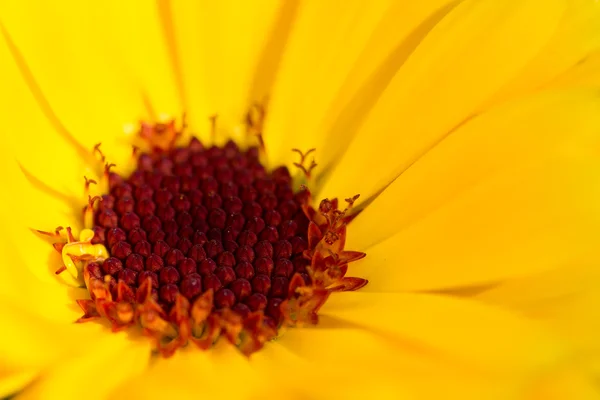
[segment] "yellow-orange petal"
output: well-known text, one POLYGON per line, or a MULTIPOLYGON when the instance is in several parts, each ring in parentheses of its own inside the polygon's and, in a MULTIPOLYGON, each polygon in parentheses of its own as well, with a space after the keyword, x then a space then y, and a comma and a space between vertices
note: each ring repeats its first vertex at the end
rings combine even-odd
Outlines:
POLYGON ((147 367, 150 357, 150 342, 144 338, 128 339, 126 333, 114 334, 106 333, 92 342, 87 342, 86 349, 78 354, 70 355, 55 363, 39 377, 39 379, 20 394, 16 399, 24 399, 49 400, 58 398, 67 399, 83 398, 103 400, 117 387, 123 382, 142 373, 147 367))
POLYGON ((482 109, 486 108, 491 104, 503 101, 521 95, 537 91, 545 88, 558 86, 556 80, 573 69, 590 57, 590 55, 600 47, 600 3, 593 0, 571 0, 566 2, 567 8, 554 35, 548 43, 532 61, 513 81, 508 84, 487 103, 482 109))
POLYGON ((228 136, 243 137, 243 132, 238 131, 243 123, 245 113, 253 100, 259 101, 263 99, 248 99, 251 89, 251 84, 261 53, 282 3, 274 1, 244 2, 232 1, 217 2, 209 1, 187 2, 169 2, 163 1, 160 9, 167 31, 167 36, 173 47, 176 67, 185 85, 183 89, 184 106, 188 114, 190 126, 202 139, 211 140, 209 116, 218 115, 217 126, 222 133, 216 139, 221 141, 228 136))
POLYGON ((361 201, 367 200, 385 185, 389 183, 445 137, 522 70, 548 42, 556 30, 565 8, 565 0, 535 0, 500 2, 493 0, 463 1, 446 15, 426 36, 397 73, 365 121, 356 137, 323 186, 321 195, 325 198, 361 192, 361 201), (370 178, 357 180, 366 170, 370 178))
POLYGON ((422 157, 384 190, 353 222, 347 238, 348 247, 364 250, 406 228, 472 187, 499 173, 547 155, 592 150, 598 146, 599 142, 597 133, 600 129, 600 96, 595 88, 579 89, 575 88, 544 92, 519 99, 494 108, 469 121, 457 129, 438 145, 422 157))
POLYGON ((103 141, 106 153, 110 150, 112 162, 121 164, 131 149, 121 150, 114 140, 124 129, 125 124, 134 122, 147 115, 143 97, 143 89, 140 84, 131 78, 119 57, 115 56, 114 47, 104 33, 108 23, 103 15, 109 10, 90 6, 86 3, 60 2, 51 5, 32 3, 25 4, 15 1, 8 1, 0 6, 1 21, 31 73, 30 81, 35 81, 39 88, 38 98, 44 101, 67 131, 79 141, 85 149, 91 149, 95 143, 103 141))
POLYGON ((553 270, 520 278, 505 281, 476 295, 476 299, 492 304, 508 308, 528 317, 541 322, 576 345, 580 351, 580 357, 590 362, 594 360, 600 361, 600 339, 596 333, 600 328, 600 272, 597 267, 597 262, 583 259, 573 263, 567 264, 553 270))
POLYGON ((388 239, 371 247, 365 260, 350 266, 349 274, 365 277, 371 282, 364 290, 377 291, 435 290, 487 284, 506 279, 548 270, 581 258, 598 261, 595 238, 600 222, 600 215, 597 205, 600 200, 600 188, 595 182, 600 173, 600 164, 597 158, 590 160, 587 156, 576 155, 572 159, 557 157, 541 158, 501 172, 477 184, 406 227, 388 239))

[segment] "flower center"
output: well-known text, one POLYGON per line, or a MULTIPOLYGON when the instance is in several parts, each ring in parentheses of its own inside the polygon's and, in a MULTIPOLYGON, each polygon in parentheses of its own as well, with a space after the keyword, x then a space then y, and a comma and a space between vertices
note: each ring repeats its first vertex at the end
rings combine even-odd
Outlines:
MULTIPOLYGON (((285 166, 268 172, 261 163, 257 146, 242 150, 231 140, 223 146, 206 147, 194 137, 187 145, 176 147, 173 141, 160 136, 169 125, 158 124, 154 126, 144 125, 141 132, 152 146, 150 151, 137 155, 137 166, 128 178, 106 169, 108 193, 90 201, 85 213, 92 229, 83 230, 78 242, 68 230, 68 243, 55 245, 62 254, 66 269, 83 279, 92 299, 77 300, 85 314, 78 322, 99 318, 109 319, 115 331, 139 324, 144 333, 154 339, 158 351, 167 356, 190 341, 204 349, 211 347, 219 336, 224 336, 248 355, 261 348, 266 341, 276 337, 279 327, 317 322, 317 311, 332 292, 357 289, 367 284, 365 279, 345 277, 348 263, 362 258, 364 253, 343 250, 348 216, 346 212, 357 197, 347 200, 348 208, 339 211, 337 200, 323 200, 317 211, 310 206, 310 192, 304 187, 294 193, 291 174, 285 166)), ((298 166, 308 175, 310 170, 303 167, 303 160, 298 166)))

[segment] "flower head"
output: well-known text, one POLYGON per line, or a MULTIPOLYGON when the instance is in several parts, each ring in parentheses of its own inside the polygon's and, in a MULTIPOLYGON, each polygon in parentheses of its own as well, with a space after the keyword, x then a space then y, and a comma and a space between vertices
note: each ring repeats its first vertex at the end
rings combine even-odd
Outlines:
POLYGON ((0 161, 6 189, 0 204, 2 223, 0 315, 2 319, 0 393, 43 398, 113 397, 362 398, 368 396, 398 398, 579 398, 598 394, 580 365, 580 349, 566 336, 512 312, 527 289, 516 285, 584 260, 593 266, 600 212, 596 182, 600 166, 597 155, 600 126, 597 56, 598 3, 592 0, 440 1, 419 4, 401 1, 351 2, 342 7, 332 2, 106 2, 93 6, 65 1, 50 5, 8 3, 0 6, 3 138, 0 161))

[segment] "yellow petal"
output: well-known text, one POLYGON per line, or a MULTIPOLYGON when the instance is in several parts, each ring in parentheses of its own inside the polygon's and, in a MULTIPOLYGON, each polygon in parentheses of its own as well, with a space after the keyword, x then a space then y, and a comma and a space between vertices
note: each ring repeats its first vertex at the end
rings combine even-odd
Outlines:
MULTIPOLYGON (((600 46, 600 2, 592 0, 569 0, 567 4, 567 8, 557 30, 551 40, 522 72, 512 82, 507 85, 481 109, 485 109, 490 104, 550 86, 557 86, 556 78, 575 68, 600 46)), ((597 71, 595 76, 600 76, 597 71)))
MULTIPOLYGON (((126 333, 115 334, 107 330, 103 336, 92 342, 86 342, 86 350, 57 362, 49 369, 32 385, 19 395, 16 399, 71 399, 82 398, 104 400, 117 387, 123 382, 142 373, 147 367, 150 357, 150 342, 145 338, 138 337, 137 340, 128 338, 126 333)), ((84 337, 82 341, 88 339, 84 337)))
POLYGON ((37 377, 38 372, 35 368, 31 370, 25 370, 21 372, 11 372, 5 373, 4 371, 0 371, 0 395, 3 399, 7 399, 25 387, 37 377))
POLYGON ((184 83, 184 106, 188 112, 191 128, 203 138, 210 139, 209 130, 209 116, 218 114, 217 125, 224 131, 242 124, 245 113, 250 105, 248 99, 252 78, 267 36, 274 22, 281 3, 276 1, 244 2, 229 1, 223 2, 199 1, 197 2, 163 2, 162 12, 175 48, 176 63, 184 83))
MULTIPOLYGON (((145 89, 138 80, 134 80, 124 63, 116 51, 110 36, 104 32, 113 23, 106 16, 111 8, 89 7, 86 3, 60 2, 52 5, 32 3, 24 5, 17 1, 4 2, 0 8, 3 23, 31 72, 32 78, 39 86, 39 97, 45 100, 65 129, 79 141, 85 150, 91 150, 94 144, 102 141, 105 153, 110 154, 111 162, 122 164, 131 151, 131 146, 120 148, 117 138, 123 134, 125 125, 146 116, 147 112, 144 102, 145 89)), ((120 144, 125 144, 126 140, 122 139, 120 144)))
POLYGON ((57 118, 48 104, 39 102, 39 92, 31 91, 20 69, 16 61, 14 44, 0 24, 0 52, 1 68, 0 81, 4 90, 11 96, 2 96, 0 102, 3 112, 3 156, 8 157, 11 162, 16 159, 28 172, 50 187, 66 194, 77 192, 78 194, 82 191, 83 177, 88 172, 84 169, 82 148, 78 148, 70 133, 57 118))
POLYGON ((565 7, 563 0, 533 0, 500 2, 493 0, 464 1, 446 15, 427 35, 399 70, 365 121, 356 137, 323 186, 322 197, 346 196, 359 192, 366 201, 385 185, 389 183, 449 134, 451 130, 471 116, 474 111, 520 72, 546 44, 555 32, 565 7), (356 179, 367 174, 370 179, 356 179))
POLYGON ((221 340, 215 348, 206 352, 200 350, 192 345, 178 352, 172 357, 167 359, 161 358, 156 360, 144 374, 125 383, 113 391, 112 398, 118 399, 123 398, 141 399, 152 398, 179 398, 183 399, 194 398, 201 392, 203 396, 243 399, 247 398, 259 388, 267 385, 268 381, 262 379, 247 358, 229 344, 221 340))
POLYGON ((488 284, 497 281, 552 269, 578 259, 587 257, 591 261, 598 259, 594 234, 599 231, 600 215, 597 205, 600 200, 600 187, 596 184, 600 168, 597 158, 591 161, 575 155, 578 160, 567 160, 557 157, 536 160, 499 173, 465 191, 388 239, 370 248, 366 260, 352 264, 349 273, 369 279, 368 291, 434 290, 488 284))
POLYGON ((392 183, 353 221, 348 233, 347 247, 363 250, 406 228, 472 187, 494 175, 548 154, 569 152, 573 149, 584 149, 597 147, 600 128, 600 97, 595 89, 572 89, 546 92, 516 100, 490 110, 461 126, 435 147, 424 155, 392 183))
POLYGON ((554 85, 562 87, 567 86, 589 86, 600 87, 600 51, 597 51, 590 55, 557 79, 554 85))
POLYGON ((436 295, 348 292, 333 295, 323 308, 321 314, 354 324, 393 340, 408 353, 413 353, 425 358, 430 358, 440 363, 453 364, 457 367, 482 371, 508 372, 516 374, 526 374, 542 370, 565 361, 570 354, 566 345, 538 326, 498 308, 485 306, 477 302, 436 295))
POLYGON ((475 296, 478 300, 512 309, 528 317, 542 322, 575 344, 581 351, 582 357, 600 360, 600 339, 596 333, 600 328, 600 292, 599 287, 600 273, 595 262, 583 260, 554 270, 517 279, 505 281, 490 289, 486 290, 475 296))
POLYGON ((371 108, 396 72, 427 33, 457 2, 450 0, 427 0, 418 2, 371 2, 367 8, 363 2, 351 2, 341 10, 333 3, 304 3, 288 44, 271 100, 264 138, 271 161, 274 165, 285 164, 291 166, 296 160, 290 152, 291 148, 309 149, 316 148, 316 160, 319 166, 315 171, 317 185, 331 165, 347 148, 367 112, 371 108), (329 15, 337 15, 337 24, 331 24, 329 15), (348 32, 348 23, 353 27, 348 32))
MULTIPOLYGON (((281 63, 270 99, 266 131, 264 136, 271 162, 275 165, 291 164, 291 148, 306 150, 317 145, 316 140, 319 136, 318 126, 369 40, 372 33, 390 7, 391 2, 387 0, 380 0, 372 2, 367 5, 363 2, 354 0, 346 3, 344 7, 332 2, 300 2, 296 17, 281 63), (335 23, 331 24, 331 19, 335 14, 335 23)), ((398 34, 394 33, 395 42, 404 36, 408 28, 404 27, 403 21, 397 21, 397 26, 403 26, 398 34)), ((385 50, 378 56, 378 62, 385 56, 385 50)), ((392 46, 386 42, 387 51, 392 46)))

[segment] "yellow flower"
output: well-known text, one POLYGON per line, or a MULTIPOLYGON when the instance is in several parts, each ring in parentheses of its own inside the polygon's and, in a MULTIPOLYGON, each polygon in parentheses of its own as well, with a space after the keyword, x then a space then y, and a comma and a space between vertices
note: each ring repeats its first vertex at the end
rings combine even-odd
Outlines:
MULTIPOLYGON (((579 342, 527 319, 479 300, 519 309, 530 288, 514 282, 535 282, 543 292, 546 277, 584 265, 585 277, 597 277, 596 233, 600 227, 600 194, 593 182, 598 182, 600 115, 598 52, 600 45, 599 2, 592 0, 351 1, 346 3, 310 1, 203 2, 177 1, 101 2, 90 7, 86 2, 1 2, 0 7, 0 40, 2 139, 0 162, 5 189, 0 205, 2 228, 0 295, 1 340, 0 395, 30 398, 193 398, 200 397, 317 399, 321 398, 584 399, 599 396, 582 363, 579 342), (91 151, 99 141, 108 162, 115 162, 123 175, 131 158, 132 121, 182 115, 202 141, 223 144, 228 137, 248 146, 241 119, 252 104, 268 104, 268 112, 262 132, 269 168, 298 162, 290 149, 314 149, 317 165, 308 181, 301 172, 295 181, 307 183, 316 200, 361 194, 353 209, 361 211, 348 225, 345 249, 367 252, 367 257, 349 265, 349 275, 368 279, 368 285, 356 292, 333 293, 319 312, 319 324, 286 331, 248 359, 222 338, 207 352, 188 345, 167 359, 154 355, 152 342, 133 329, 113 334, 105 323, 72 323, 82 315, 74 300, 89 297, 87 289, 68 286, 54 273, 62 261, 31 228, 50 230, 59 225, 82 229, 83 175, 93 178, 97 168, 91 151), (208 116, 219 114, 212 134, 208 116), (471 296, 477 299, 460 299, 448 294, 471 296)), ((555 292, 587 289, 586 280, 554 281, 555 292)))

